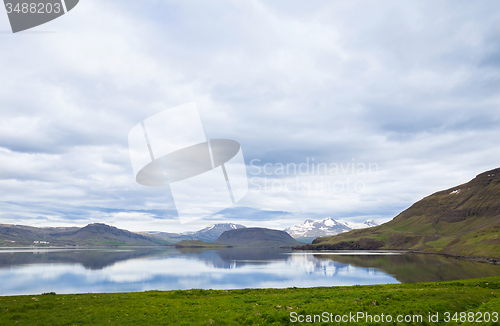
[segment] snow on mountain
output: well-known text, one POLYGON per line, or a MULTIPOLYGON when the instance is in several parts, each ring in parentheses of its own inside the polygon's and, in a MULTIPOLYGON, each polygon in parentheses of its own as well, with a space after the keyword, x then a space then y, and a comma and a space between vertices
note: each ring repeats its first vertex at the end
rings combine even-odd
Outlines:
POLYGON ((338 222, 330 218, 324 218, 326 219, 314 221, 312 220, 307 220, 301 224, 290 227, 284 230, 288 233, 294 238, 313 238, 317 237, 330 235, 334 235, 350 230, 346 225, 338 222))
POLYGON ((311 220, 309 219, 300 224, 285 229, 286 232, 290 234, 294 238, 314 238, 334 235, 356 229, 366 228, 379 225, 373 220, 368 220, 362 223, 358 223, 346 221, 337 221, 331 218, 326 218, 322 220, 311 220))
POLYGON ((221 223, 217 224, 210 225, 200 230, 195 232, 185 233, 185 234, 194 238, 195 239, 211 242, 218 238, 223 232, 234 229, 245 228, 245 226, 239 224, 227 223, 221 223))
POLYGON ((347 226, 351 229, 361 229, 375 226, 379 226, 378 225, 374 220, 368 220, 361 223, 359 223, 347 221, 340 221, 338 222, 342 223, 347 226))
POLYGON ((181 233, 152 232, 144 232, 147 234, 152 234, 158 236, 167 238, 174 241, 189 240, 202 240, 207 242, 211 242, 215 240, 224 232, 228 230, 234 229, 245 228, 245 226, 239 224, 227 223, 220 223, 216 224, 210 225, 200 230, 181 233))

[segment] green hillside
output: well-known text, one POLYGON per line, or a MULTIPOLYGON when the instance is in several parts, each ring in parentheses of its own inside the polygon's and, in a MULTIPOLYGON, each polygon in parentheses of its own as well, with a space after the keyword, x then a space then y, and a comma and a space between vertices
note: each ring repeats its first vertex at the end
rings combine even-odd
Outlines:
POLYGON ((68 228, 39 228, 27 226, 0 224, 0 247, 29 246, 29 245, 44 246, 86 245, 91 246, 124 245, 132 245, 151 246, 172 244, 172 241, 155 237, 143 235, 120 229, 100 223, 94 223, 81 228, 74 227, 68 228))
POLYGON ((467 256, 500 257, 500 167, 480 174, 469 182, 431 195, 419 201, 387 223, 379 226, 360 230, 355 230, 335 236, 315 239, 312 244, 300 248, 310 249, 408 249, 467 256))
POLYGON ((272 247, 295 246, 301 243, 294 239, 287 233, 283 231, 263 228, 240 228, 226 231, 217 239, 213 242, 216 243, 234 246, 267 246, 272 247))

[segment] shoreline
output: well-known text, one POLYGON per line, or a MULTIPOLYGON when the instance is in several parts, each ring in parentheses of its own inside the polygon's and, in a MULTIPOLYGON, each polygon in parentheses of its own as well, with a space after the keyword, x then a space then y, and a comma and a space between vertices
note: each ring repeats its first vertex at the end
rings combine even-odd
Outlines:
POLYGON ((340 250, 335 250, 313 249, 311 248, 305 249, 293 247, 291 249, 298 252, 302 251, 311 252, 344 252, 364 252, 383 253, 396 252, 416 254, 435 255, 443 256, 449 258, 453 258, 463 260, 472 261, 491 264, 496 265, 500 265, 500 257, 492 257, 472 256, 454 255, 454 254, 435 252, 428 252, 416 250, 408 249, 362 249, 340 250))
POLYGON ((463 260, 474 261, 476 262, 487 263, 495 265, 500 265, 500 257, 492 257, 470 256, 466 256, 450 254, 446 253, 426 252, 410 250, 407 251, 410 253, 420 254, 433 255, 438 255, 443 256, 449 258, 453 258, 463 260))

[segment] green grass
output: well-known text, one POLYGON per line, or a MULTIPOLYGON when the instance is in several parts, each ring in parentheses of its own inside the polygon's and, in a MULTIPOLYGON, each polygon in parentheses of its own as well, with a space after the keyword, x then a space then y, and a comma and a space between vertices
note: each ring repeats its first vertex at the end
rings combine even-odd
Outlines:
POLYGON ((49 295, 0 297, 0 325, 286 325, 301 324, 290 322, 290 314, 313 315, 325 312, 342 315, 351 313, 362 312, 374 315, 422 314, 426 318, 428 312, 439 313, 443 325, 442 319, 444 312, 500 312, 500 277, 495 277, 448 282, 414 283, 363 286, 310 288, 222 290, 152 291, 137 293, 49 295))
POLYGON ((438 252, 445 248, 447 244, 454 240, 454 238, 448 237, 442 237, 437 240, 424 243, 427 244, 425 245, 432 247, 432 249, 427 249, 427 251, 436 251, 438 252))

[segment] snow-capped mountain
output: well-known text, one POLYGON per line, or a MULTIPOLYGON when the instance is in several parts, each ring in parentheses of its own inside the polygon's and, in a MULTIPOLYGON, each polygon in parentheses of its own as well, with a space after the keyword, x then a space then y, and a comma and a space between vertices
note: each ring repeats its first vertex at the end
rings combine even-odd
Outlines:
POLYGON ((239 224, 227 223, 221 223, 217 224, 210 225, 205 228, 195 232, 190 233, 190 235, 194 235, 197 239, 209 242, 216 240, 223 232, 234 229, 247 228, 244 226, 239 224))
POLYGON ((331 218, 326 218, 322 220, 307 220, 301 224, 290 227, 284 230, 288 233, 295 239, 306 238, 315 238, 319 237, 330 236, 349 231, 355 229, 366 228, 379 225, 373 220, 368 220, 362 223, 349 222, 337 221, 331 218))
POLYGON ((340 223, 342 223, 352 229, 361 229, 375 226, 379 226, 378 225, 374 220, 368 220, 361 223, 352 222, 348 221, 340 221, 340 223))
POLYGON ((245 228, 245 226, 239 224, 227 223, 221 223, 217 224, 210 225, 200 230, 191 232, 177 233, 158 232, 158 231, 143 232, 143 233, 169 239, 174 241, 189 240, 202 240, 207 242, 211 242, 215 240, 224 232, 233 229, 245 228))
POLYGON ((324 236, 335 235, 352 229, 344 224, 336 221, 330 218, 327 218, 322 220, 307 220, 301 224, 290 227, 284 230, 288 233, 294 238, 314 238, 324 236))

